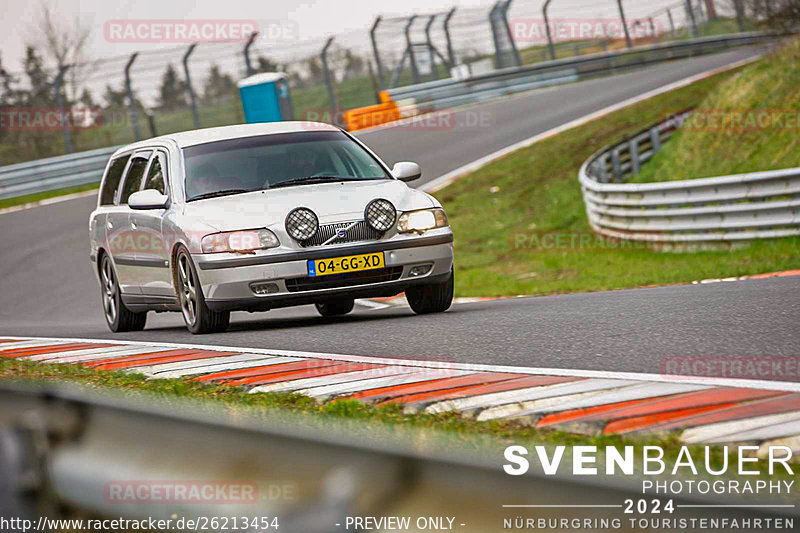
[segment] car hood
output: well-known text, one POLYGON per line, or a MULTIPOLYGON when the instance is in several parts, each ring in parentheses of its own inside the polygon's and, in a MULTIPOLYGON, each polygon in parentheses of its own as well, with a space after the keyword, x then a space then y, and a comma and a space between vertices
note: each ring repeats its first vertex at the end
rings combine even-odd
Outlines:
POLYGON ((399 212, 440 206, 431 196, 411 188, 401 181, 388 179, 359 182, 340 182, 294 186, 197 201, 186 203, 184 215, 201 223, 215 228, 220 231, 266 227, 282 226, 289 212, 298 207, 305 207, 315 212, 321 224, 358 220, 362 220, 367 203, 378 198, 389 200, 399 212))

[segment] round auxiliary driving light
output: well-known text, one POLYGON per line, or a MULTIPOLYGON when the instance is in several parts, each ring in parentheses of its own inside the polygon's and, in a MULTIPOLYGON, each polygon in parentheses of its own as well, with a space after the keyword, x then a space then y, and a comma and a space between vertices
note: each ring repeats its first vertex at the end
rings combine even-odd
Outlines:
POLYGON ((365 211, 365 219, 370 226, 377 231, 382 232, 388 231, 395 224, 396 218, 396 211, 392 203, 384 199, 376 199, 368 204, 365 211))
POLYGON ((298 241, 305 241, 313 237, 317 232, 319 225, 318 219, 314 212, 306 208, 297 208, 290 212, 286 219, 285 225, 287 233, 293 238, 298 241))

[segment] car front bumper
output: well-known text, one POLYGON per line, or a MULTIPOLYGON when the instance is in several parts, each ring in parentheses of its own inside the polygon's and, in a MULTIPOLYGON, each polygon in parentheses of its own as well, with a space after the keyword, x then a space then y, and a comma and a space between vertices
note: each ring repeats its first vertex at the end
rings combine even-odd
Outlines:
POLYGON ((273 308, 313 303, 340 298, 358 298, 388 296, 400 293, 412 285, 444 281, 449 277, 453 263, 453 236, 451 230, 442 228, 419 236, 395 238, 386 241, 324 247, 288 252, 233 256, 229 254, 193 254, 194 259, 207 305, 213 310, 267 310, 273 308), (308 277, 308 260, 356 255, 376 252, 384 252, 385 268, 380 271, 368 271, 338 276, 308 277), (424 275, 411 276, 412 267, 431 264, 430 270, 424 275), (253 288, 253 284, 269 286, 269 294, 257 294, 253 288), (324 282, 325 289, 307 285, 309 281, 324 282), (362 274, 368 278, 359 279, 362 274))

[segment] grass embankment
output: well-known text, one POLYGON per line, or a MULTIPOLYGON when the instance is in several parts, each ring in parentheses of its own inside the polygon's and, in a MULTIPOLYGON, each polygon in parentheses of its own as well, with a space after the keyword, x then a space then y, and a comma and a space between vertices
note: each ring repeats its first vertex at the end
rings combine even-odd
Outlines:
MULTIPOLYGON (((642 244, 618 244, 607 241, 598 242, 589 228, 577 176, 581 164, 600 148, 680 110, 740 94, 750 96, 761 90, 777 98, 780 93, 798 104, 799 72, 787 72, 787 55, 739 71, 723 73, 675 91, 661 95, 517 151, 461 179, 436 194, 446 208, 456 237, 456 293, 460 296, 503 296, 523 294, 534 295, 620 289, 657 284, 685 283, 700 279, 738 276, 798 268, 800 253, 800 239, 762 240, 721 249, 674 252, 651 249, 642 244), (789 83, 796 83, 791 94, 789 83), (743 89, 731 93, 733 86, 743 89)), ((692 146, 692 152, 678 152, 672 161, 681 161, 685 168, 702 168, 712 164, 717 172, 726 158, 732 158, 733 146, 762 162, 781 155, 782 164, 788 161, 786 145, 791 142, 797 158, 797 132, 779 133, 754 147, 741 146, 739 140, 730 145, 713 135, 692 146)), ((730 103, 738 107, 751 105, 750 99, 730 103)))
POLYGON ((660 181, 698 178, 796 167, 800 166, 800 40, 793 40, 777 52, 729 77, 696 105, 695 115, 686 122, 676 135, 643 169, 635 181, 660 181))
MULTIPOLYGON (((149 380, 139 374, 93 370, 76 365, 48 364, 10 359, 0 359, 0 383, 6 380, 47 386, 55 381, 68 383, 103 392, 111 392, 130 399, 144 399, 150 403, 166 407, 179 400, 194 400, 199 411, 207 407, 225 409, 233 420, 240 416, 270 416, 293 415, 292 424, 303 424, 306 419, 309 426, 319 428, 320 422, 334 422, 341 428, 351 424, 364 435, 364 428, 381 429, 379 433, 396 432, 397 436, 413 440, 420 448, 438 441, 465 449, 489 451, 499 457, 505 446, 515 444, 531 447, 535 445, 596 446, 602 451, 607 446, 621 447, 631 445, 640 453, 643 445, 661 446, 665 452, 665 463, 674 464, 680 451, 681 444, 676 435, 631 435, 625 436, 603 435, 593 436, 567 433, 544 428, 537 428, 511 420, 478 421, 454 412, 435 414, 406 414, 400 405, 375 406, 354 400, 342 399, 322 404, 306 396, 288 393, 266 393, 250 394, 238 387, 201 383, 187 378, 149 380)), ((725 449, 721 446, 710 446, 710 464, 717 469, 725 463, 725 449)), ((790 479, 790 475, 778 469, 775 476, 762 475, 763 480, 790 479)), ((692 457, 703 458, 704 446, 688 446, 692 457)), ((728 455, 728 464, 736 464, 735 447, 728 455)))

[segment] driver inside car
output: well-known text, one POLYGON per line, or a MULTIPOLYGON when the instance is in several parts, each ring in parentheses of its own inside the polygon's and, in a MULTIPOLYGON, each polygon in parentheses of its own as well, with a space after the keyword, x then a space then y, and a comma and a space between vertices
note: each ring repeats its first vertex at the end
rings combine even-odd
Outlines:
POLYGON ((188 183, 190 190, 189 198, 200 195, 215 192, 223 189, 227 187, 224 181, 220 176, 219 171, 216 166, 210 163, 205 163, 198 168, 195 173, 192 180, 188 183))
POLYGON ((317 165, 317 153, 313 150, 307 147, 302 146, 291 147, 287 154, 287 162, 286 179, 293 179, 313 176, 319 172, 317 165))

